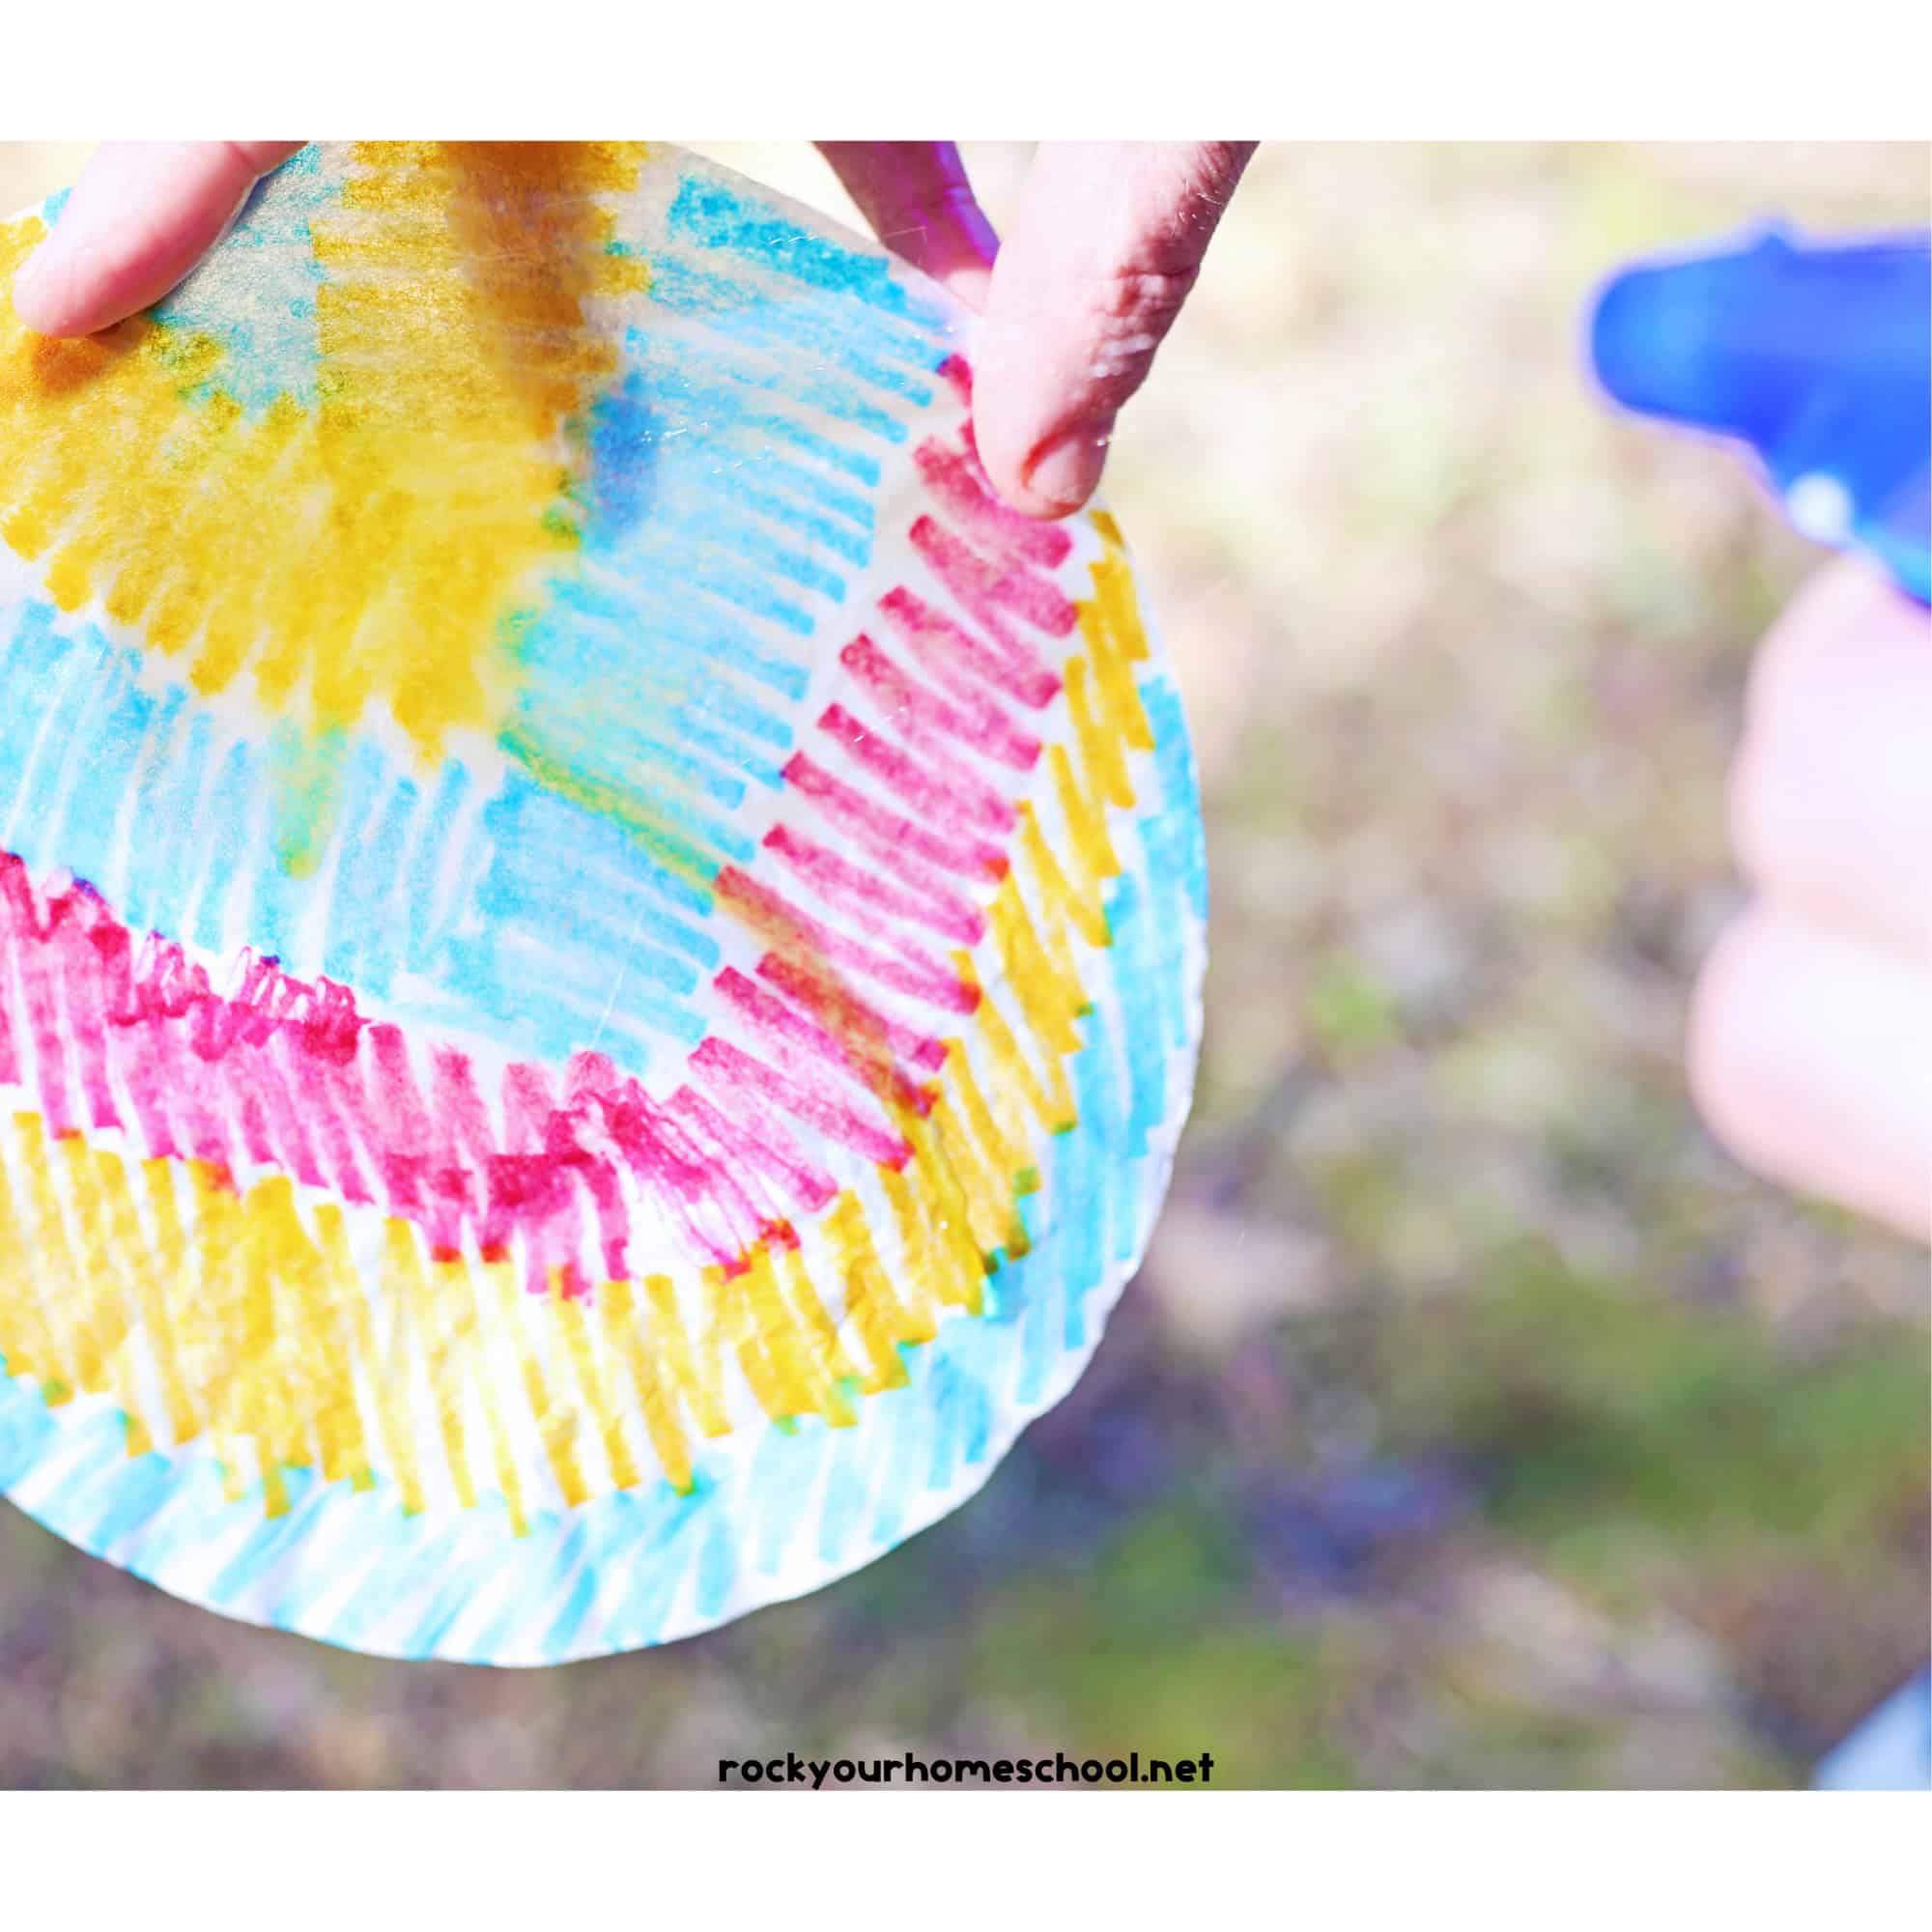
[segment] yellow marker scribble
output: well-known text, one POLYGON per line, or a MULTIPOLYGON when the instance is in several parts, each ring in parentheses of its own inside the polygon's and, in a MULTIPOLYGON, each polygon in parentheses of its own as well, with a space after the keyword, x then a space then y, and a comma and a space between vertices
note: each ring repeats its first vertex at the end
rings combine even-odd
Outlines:
MULTIPOLYGON (((221 390, 221 349, 138 317, 87 341, 55 342, 29 334, 0 294, 0 442, 11 454, 0 487, 0 540, 43 566, 48 593, 67 611, 99 594, 113 618, 139 627, 149 646, 185 658, 192 687, 212 696, 249 670, 262 704, 322 730, 353 726, 372 701, 384 702, 428 760, 454 727, 496 728, 510 702, 498 631, 540 567, 574 547, 561 425, 616 364, 614 345, 587 324, 585 301, 639 287, 641 264, 605 250, 615 229, 605 200, 634 186, 643 151, 633 144, 363 144, 336 207, 313 219, 320 361, 314 409, 282 395, 252 418, 221 390)), ((0 227, 0 291, 44 231, 32 219, 0 227)))
POLYGON ((237 1194, 221 1171, 196 1160, 129 1161, 76 1135, 50 1136, 38 1114, 19 1112, 0 1131, 0 1352, 9 1375, 35 1377, 55 1400, 107 1394, 129 1417, 129 1453, 212 1439, 233 1498, 259 1478, 269 1516, 289 1508, 288 1470, 318 1468, 325 1481, 390 1478, 406 1514, 430 1507, 433 1478, 423 1453, 436 1441, 455 1503, 473 1508, 481 1489, 463 1421, 468 1406, 483 1410, 496 1485, 522 1522, 531 1484, 546 1475, 567 1506, 661 1477, 687 1491, 694 1476, 685 1415, 702 1435, 727 1432, 720 1360, 733 1352, 767 1414, 778 1421, 813 1413, 841 1428, 857 1421, 851 1391, 904 1379, 893 1344, 930 1339, 934 1328, 908 1317, 885 1283, 862 1208, 848 1192, 832 1210, 839 1235, 831 1287, 854 1271, 864 1280, 856 1324, 872 1369, 865 1378, 849 1357, 802 1253, 787 1240, 757 1243, 740 1270, 704 1269, 696 1339, 686 1332, 669 1277, 603 1283, 587 1300, 525 1293, 510 1264, 428 1259, 421 1233, 405 1220, 382 1220, 377 1287, 372 1294, 352 1253, 348 1216, 332 1202, 301 1211, 290 1178, 274 1174, 237 1194))
POLYGON ((867 1395, 905 1385, 909 1378, 897 1345, 929 1342, 938 1332, 930 1319, 915 1319, 900 1302, 872 1242, 870 1232, 856 1197, 849 1192, 840 1196, 826 1216, 826 1233, 843 1278, 846 1309, 870 1367, 861 1388, 867 1395))

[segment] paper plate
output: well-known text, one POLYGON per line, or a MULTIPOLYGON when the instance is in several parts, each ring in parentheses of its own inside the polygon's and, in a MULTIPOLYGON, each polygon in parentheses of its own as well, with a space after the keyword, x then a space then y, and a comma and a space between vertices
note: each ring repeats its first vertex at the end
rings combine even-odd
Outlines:
MULTIPOLYGON (((157 310, 79 344, 35 338, 0 304, 0 1485, 38 1520, 108 1561, 225 1614, 384 1655, 530 1665, 665 1641, 822 1584, 879 1554, 977 1491, 1022 1426, 1070 1386, 1151 1231, 1190 1092, 1198 1030, 1206 888, 1196 792, 1180 708, 1107 515, 1041 526, 993 497, 974 454, 965 312, 882 250, 674 148, 363 145, 308 149, 268 181, 208 263, 157 310)), ((59 212, 0 226, 0 290, 59 212)))

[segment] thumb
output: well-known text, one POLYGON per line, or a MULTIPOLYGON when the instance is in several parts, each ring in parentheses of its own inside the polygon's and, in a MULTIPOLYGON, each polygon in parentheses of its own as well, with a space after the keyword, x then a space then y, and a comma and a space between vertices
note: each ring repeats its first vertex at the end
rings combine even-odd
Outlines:
POLYGON ((69 337, 91 333, 156 301, 185 277, 220 237, 256 182, 303 144, 280 142, 190 142, 186 143, 108 143, 96 152, 74 186, 58 225, 15 276, 13 300, 22 322, 40 333, 69 337))
POLYGON ((1035 516, 1060 517, 1083 505, 1098 481, 1117 412, 1135 393, 1192 288, 1215 226, 1257 143, 1042 143, 992 271, 978 350, 975 383, 976 434, 982 461, 995 487, 1014 505, 1035 516))
POLYGON ((819 142, 815 144, 884 243, 977 308, 982 306, 991 264, 998 245, 989 222, 976 201, 956 144, 941 142, 819 142))

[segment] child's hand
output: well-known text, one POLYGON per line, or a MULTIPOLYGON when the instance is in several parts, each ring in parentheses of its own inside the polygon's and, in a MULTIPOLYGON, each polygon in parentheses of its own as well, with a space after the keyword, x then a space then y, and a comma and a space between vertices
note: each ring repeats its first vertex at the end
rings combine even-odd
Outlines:
POLYGON ((1690 1029, 1690 1079, 1711 1126, 1745 1160, 1772 1177, 1876 1214, 1921 1239, 1932 1222, 1932 620, 1861 563, 1840 562, 1819 574, 1771 631, 1754 667, 1746 735, 1733 774, 1733 840, 1759 897, 1719 941, 1699 980, 1690 1029))
MULTIPOLYGON (((1004 250, 977 204, 953 143, 819 143, 880 240, 986 314, 976 359, 976 436, 992 482, 1015 505, 1037 516, 1062 516, 1083 505, 1097 484, 1116 412, 1144 382, 1155 352, 1191 289, 1219 216, 1257 143, 1044 143, 1032 167, 1004 250)), ((17 275, 13 296, 20 318, 40 332, 66 337, 90 333, 160 299, 216 242, 258 180, 301 146, 299 142, 108 143, 90 160, 54 233, 17 275)))

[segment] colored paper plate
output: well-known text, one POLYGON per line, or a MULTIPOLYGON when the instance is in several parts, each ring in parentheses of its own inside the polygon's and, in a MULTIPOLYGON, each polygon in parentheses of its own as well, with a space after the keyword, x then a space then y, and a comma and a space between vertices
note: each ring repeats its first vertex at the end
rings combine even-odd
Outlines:
MULTIPOLYGON (((1198 807, 1181 712, 1110 518, 1036 525, 994 498, 974 453, 965 312, 882 250, 674 148, 371 145, 309 148, 265 183, 213 256, 159 308, 85 342, 35 338, 0 304, 0 1485, 83 1548, 222 1613, 389 1656, 539 1664, 675 1638, 848 1573, 959 1503, 1078 1374, 1151 1228, 1191 1089, 1206 893, 1198 807)), ((0 289, 60 212, 53 204, 0 229, 0 289)))

